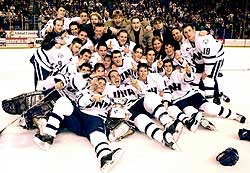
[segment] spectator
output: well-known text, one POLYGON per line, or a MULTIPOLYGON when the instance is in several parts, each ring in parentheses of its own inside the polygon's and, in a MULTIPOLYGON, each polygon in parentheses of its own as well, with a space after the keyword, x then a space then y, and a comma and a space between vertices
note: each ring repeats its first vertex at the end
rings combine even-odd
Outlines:
POLYGON ((6 38, 7 33, 5 31, 1 26, 0 28, 0 38, 6 38))

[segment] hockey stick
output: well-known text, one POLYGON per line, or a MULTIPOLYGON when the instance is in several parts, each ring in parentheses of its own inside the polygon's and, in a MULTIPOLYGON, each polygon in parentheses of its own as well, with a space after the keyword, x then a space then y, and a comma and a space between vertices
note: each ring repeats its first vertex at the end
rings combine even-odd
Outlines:
POLYGON ((24 114, 29 110, 33 108, 38 105, 43 101, 51 94, 57 89, 54 89, 48 93, 45 97, 40 100, 38 101, 40 102, 38 102, 32 106, 27 110, 23 113, 22 112, 22 115, 19 117, 18 117, 5 126, 0 132, 0 136, 4 130, 5 130, 11 125, 15 122, 23 117, 23 115, 24 114))
POLYGON ((237 69, 221 69, 221 71, 250 71, 250 68, 239 68, 237 69))
POLYGON ((3 128, 0 132, 1 135, 3 131, 12 124, 21 118, 23 116, 21 116, 17 118, 12 121, 3 128))

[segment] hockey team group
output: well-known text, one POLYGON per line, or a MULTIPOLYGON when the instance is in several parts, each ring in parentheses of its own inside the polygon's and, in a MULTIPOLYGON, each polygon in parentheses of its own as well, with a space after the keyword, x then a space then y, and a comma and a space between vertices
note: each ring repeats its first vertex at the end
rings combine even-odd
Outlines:
MULTIPOLYGON (((130 29, 110 27, 105 27, 103 23, 98 22, 100 15, 93 12, 90 16, 91 22, 85 25, 92 25, 93 35, 89 32, 88 27, 84 27, 76 21, 69 23, 65 31, 66 18, 57 18, 45 27, 44 38, 40 48, 36 49, 30 60, 34 68, 35 92, 22 94, 14 98, 3 101, 3 107, 5 111, 23 115, 21 125, 27 128, 36 128, 40 131, 34 136, 34 142, 42 148, 48 150, 51 146, 58 133, 63 133, 63 128, 80 136, 87 138, 92 145, 99 161, 101 170, 107 172, 121 159, 123 152, 122 148, 112 149, 112 142, 121 140, 137 131, 143 133, 156 142, 174 150, 179 150, 178 142, 184 127, 194 133, 199 126, 212 131, 216 128, 205 116, 212 116, 234 120, 240 123, 246 123, 247 117, 221 105, 221 98, 227 98, 223 101, 231 101, 221 92, 217 77, 221 74, 220 70, 224 60, 224 51, 223 44, 215 39, 205 31, 195 31, 192 25, 187 24, 180 28, 171 29, 172 39, 163 38, 159 28, 159 35, 153 35, 162 21, 156 18, 154 29, 135 16, 130 19, 130 29)), ((240 136, 243 140, 250 140, 250 130, 242 129, 240 136)), ((57 13, 64 12, 62 6, 57 13)), ((114 15, 119 15, 119 9, 114 15)))

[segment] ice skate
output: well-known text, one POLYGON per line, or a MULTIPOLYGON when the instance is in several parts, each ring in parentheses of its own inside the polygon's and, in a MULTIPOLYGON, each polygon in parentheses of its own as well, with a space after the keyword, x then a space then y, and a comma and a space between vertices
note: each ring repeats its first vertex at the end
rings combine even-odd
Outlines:
POLYGON ((101 163, 101 169, 103 173, 108 173, 112 168, 119 160, 123 154, 123 150, 120 148, 118 148, 114 150, 110 153, 102 157, 100 161, 101 163))
POLYGON ((214 97, 213 99, 213 103, 218 104, 216 105, 221 105, 221 101, 219 97, 214 97))
POLYGON ((236 113, 237 117, 233 119, 241 123, 245 123, 246 121, 246 117, 243 115, 236 113))
POLYGON ((201 127, 203 127, 205 129, 212 130, 210 131, 215 131, 216 130, 216 126, 211 122, 205 118, 203 117, 202 116, 200 123, 201 127))
POLYGON ((222 95, 222 100, 227 103, 231 102, 230 101, 230 99, 227 95, 223 94, 222 95))
POLYGON ((174 120, 176 121, 171 122, 171 124, 167 124, 165 127, 165 131, 171 133, 173 137, 175 142, 177 142, 179 139, 183 129, 183 124, 178 120, 174 120))
POLYGON ((202 112, 198 112, 194 114, 193 114, 191 118, 185 122, 186 127, 191 131, 193 132, 197 132, 195 131, 197 130, 201 120, 202 116, 202 112))
POLYGON ((242 128, 244 129, 239 129, 238 134, 238 135, 240 139, 241 140, 245 140, 250 141, 250 130, 249 130, 242 128))
POLYGON ((34 142, 41 148, 45 150, 48 150, 53 143, 54 137, 46 134, 44 135, 39 134, 35 134, 35 137, 33 139, 34 142))
POLYGON ((163 136, 163 144, 168 147, 174 150, 177 150, 179 148, 174 139, 173 135, 170 133, 166 131, 164 131, 163 136))

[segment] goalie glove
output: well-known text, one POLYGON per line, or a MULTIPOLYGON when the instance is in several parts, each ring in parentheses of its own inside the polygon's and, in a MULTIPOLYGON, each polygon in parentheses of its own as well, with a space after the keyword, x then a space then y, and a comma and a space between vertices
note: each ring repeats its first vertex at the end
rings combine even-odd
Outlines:
POLYGON ((237 150, 233 148, 227 148, 227 149, 219 154, 216 158, 217 161, 224 166, 232 166, 236 164, 239 159, 239 155, 237 150))

